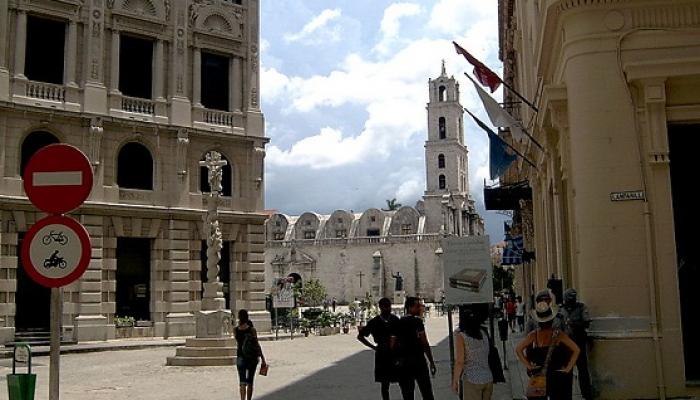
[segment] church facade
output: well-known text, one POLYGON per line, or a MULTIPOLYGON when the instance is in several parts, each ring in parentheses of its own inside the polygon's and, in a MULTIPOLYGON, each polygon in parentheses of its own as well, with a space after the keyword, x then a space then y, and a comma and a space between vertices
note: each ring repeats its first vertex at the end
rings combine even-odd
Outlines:
POLYGON ((94 189, 85 204, 70 215, 86 226, 91 236, 92 258, 83 278, 63 288, 63 339, 78 341, 114 339, 118 317, 136 319, 140 336, 179 336, 195 334, 194 313, 200 309, 205 252, 203 221, 209 187, 199 163, 211 149, 223 154, 228 163, 223 172, 223 195, 218 209, 224 238, 221 267, 229 309, 248 308, 261 330, 269 326, 269 316, 264 310, 264 191, 263 170, 265 138, 259 95, 259 0, 0 0, 0 211, 0 345, 23 333, 48 330, 49 291, 27 278, 18 255, 24 234, 42 216, 28 201, 23 191, 21 175, 28 160, 42 146, 57 142, 74 145, 88 155, 94 171, 94 189))
POLYGON ((303 282, 309 279, 319 279, 327 290, 329 298, 336 298, 341 304, 370 294, 375 298, 384 297, 393 298, 398 288, 408 296, 419 296, 429 301, 438 300, 442 297, 443 283, 440 240, 446 235, 484 235, 483 219, 475 211, 474 202, 469 194, 468 175, 468 152, 464 142, 463 111, 459 97, 459 85, 455 79, 447 76, 443 64, 442 75, 429 81, 428 126, 428 137, 425 143, 426 177, 426 190, 422 199, 413 207, 406 206, 389 211, 372 208, 360 213, 337 210, 328 216, 307 212, 295 217, 276 212, 266 221, 265 273, 268 290, 277 279, 292 275, 300 277, 303 282))

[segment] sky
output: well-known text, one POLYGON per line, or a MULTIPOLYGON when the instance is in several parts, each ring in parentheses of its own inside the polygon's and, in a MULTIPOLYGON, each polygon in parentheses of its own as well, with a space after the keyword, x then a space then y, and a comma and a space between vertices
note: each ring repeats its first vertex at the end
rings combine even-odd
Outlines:
MULTIPOLYGON (((462 74, 473 70, 463 58, 455 53, 452 41, 456 41, 500 75, 502 70, 498 55, 497 1, 485 0, 426 0, 404 1, 369 0, 261 0, 261 95, 266 124, 266 136, 270 138, 266 155, 266 208, 296 216, 306 211, 329 214, 338 209, 359 212, 372 207, 385 207, 387 199, 395 199, 404 205, 414 206, 425 191, 424 145, 427 135, 428 80, 439 76, 444 58, 448 75, 454 75, 460 83, 461 104, 488 121, 473 86, 462 74)), ((485 222, 492 243, 502 240, 504 215, 485 211, 483 203, 483 184, 488 175, 488 138, 471 120, 465 119, 465 138, 469 153, 470 191, 485 222)))

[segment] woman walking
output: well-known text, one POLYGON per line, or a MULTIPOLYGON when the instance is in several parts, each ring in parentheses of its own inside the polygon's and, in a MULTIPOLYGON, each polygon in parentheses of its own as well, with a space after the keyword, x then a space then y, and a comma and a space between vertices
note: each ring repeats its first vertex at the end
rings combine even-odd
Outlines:
POLYGON ((461 308, 460 313, 459 329, 455 333, 455 363, 453 372, 452 389, 458 395, 461 382, 463 389, 463 400, 488 400, 492 399, 494 378, 489 361, 490 344, 488 334, 482 326, 482 319, 478 317, 474 311, 468 308, 461 308))
POLYGON ((516 355, 526 367, 531 378, 528 387, 528 399, 568 400, 572 399, 572 386, 573 380, 572 371, 578 357, 580 350, 576 344, 563 332, 558 329, 553 329, 553 321, 558 313, 556 307, 544 301, 537 303, 532 315, 533 320, 537 322, 538 328, 527 335, 516 347, 516 355))
POLYGON ((260 358, 262 362, 261 368, 266 368, 267 364, 257 337, 257 333, 250 320, 247 310, 241 309, 238 313, 239 324, 235 329, 235 337, 237 344, 237 353, 236 364, 239 376, 240 388, 240 400, 251 400, 253 392, 253 384, 258 362, 260 358))

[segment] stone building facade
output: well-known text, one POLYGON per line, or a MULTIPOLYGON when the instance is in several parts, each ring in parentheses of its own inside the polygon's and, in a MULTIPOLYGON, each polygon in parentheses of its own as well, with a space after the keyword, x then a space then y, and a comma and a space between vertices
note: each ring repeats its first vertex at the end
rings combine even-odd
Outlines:
MULTIPOLYGON (((700 279, 700 266, 694 248, 698 219, 692 186, 700 128, 700 5, 697 1, 553 0, 500 0, 500 48, 505 80, 529 99, 536 101, 539 113, 521 103, 511 109, 522 121, 533 121, 531 132, 545 150, 541 151, 528 140, 513 143, 538 164, 536 169, 519 162, 501 178, 502 200, 511 195, 509 208, 515 210, 515 225, 523 231, 526 250, 535 252, 536 260, 521 271, 529 292, 543 288, 551 277, 561 279, 565 288, 574 286, 591 311, 591 361, 594 389, 598 398, 665 398, 686 396, 700 380, 697 314, 700 304, 694 292, 700 279), (528 181, 531 191, 515 189, 528 181)), ((519 100, 506 90, 505 104, 519 100)), ((512 141, 507 131, 503 136, 512 141)))
POLYGON ((265 138, 259 95, 259 1, 255 0, 0 0, 0 211, 0 343, 11 341, 18 332, 48 329, 48 290, 36 285, 25 275, 17 254, 26 230, 42 216, 28 201, 23 191, 21 172, 34 151, 50 143, 68 143, 81 149, 90 159, 95 175, 93 191, 84 205, 70 214, 86 226, 91 236, 92 261, 81 279, 63 288, 63 338, 80 341, 115 338, 115 317, 135 317, 144 327, 142 334, 154 336, 178 336, 194 334, 194 312, 200 308, 203 254, 206 174, 198 164, 211 149, 222 153, 230 165, 224 169, 224 196, 219 207, 225 243, 221 269, 230 308, 248 308, 263 330, 269 323, 269 316, 264 310, 264 191, 263 170, 265 138))
POLYGON ((279 213, 273 214, 266 223, 266 250, 265 257, 266 281, 271 288, 274 279, 295 274, 305 280, 318 278, 327 289, 329 298, 335 297, 339 302, 348 302, 371 293, 375 298, 386 297, 393 298, 396 280, 392 277, 401 274, 406 295, 417 295, 431 301, 441 299, 443 284, 440 260, 440 239, 446 235, 484 235, 483 219, 476 213, 473 200, 468 192, 468 152, 464 143, 463 110, 459 102, 459 86, 454 77, 447 77, 443 64, 441 76, 429 81, 428 136, 425 146, 426 172, 426 190, 422 200, 413 207, 404 206, 396 210, 388 211, 372 208, 360 213, 338 210, 329 215, 306 212, 299 216, 289 216, 279 213))

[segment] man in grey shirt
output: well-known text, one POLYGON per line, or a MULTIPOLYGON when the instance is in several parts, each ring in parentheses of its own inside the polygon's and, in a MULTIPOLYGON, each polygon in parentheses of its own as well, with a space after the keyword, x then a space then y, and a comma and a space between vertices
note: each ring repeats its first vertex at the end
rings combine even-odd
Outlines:
POLYGON ((585 304, 577 301, 577 293, 575 289, 569 288, 563 293, 563 305, 560 309, 560 314, 564 332, 575 342, 580 349, 580 353, 577 362, 578 377, 581 394, 584 399, 591 399, 591 387, 587 356, 587 344, 588 340, 587 331, 590 325, 591 321, 588 310, 585 304))

